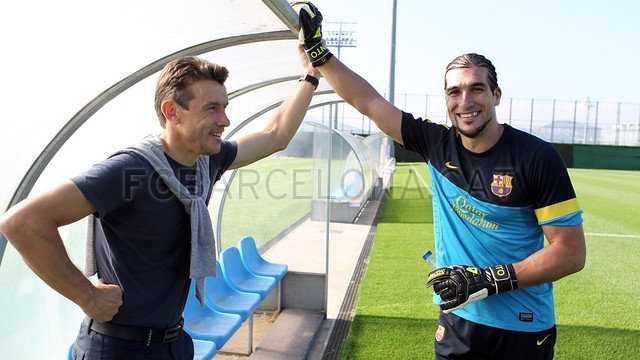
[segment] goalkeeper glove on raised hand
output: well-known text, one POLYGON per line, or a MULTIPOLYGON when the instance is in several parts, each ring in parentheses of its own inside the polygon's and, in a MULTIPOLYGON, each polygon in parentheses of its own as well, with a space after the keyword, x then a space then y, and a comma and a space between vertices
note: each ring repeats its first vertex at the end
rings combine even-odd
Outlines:
POLYGON ((440 307, 446 313, 462 308, 468 304, 485 298, 491 295, 518 289, 516 275, 512 264, 507 264, 488 267, 483 269, 464 265, 456 265, 437 269, 430 272, 428 277, 427 286, 433 286, 434 292, 440 296, 442 300, 440 307))
POLYGON ((313 67, 317 67, 323 64, 330 59, 333 55, 326 46, 322 38, 322 22, 323 18, 320 12, 311 2, 305 1, 298 1, 291 4, 299 13, 300 33, 299 37, 307 56, 313 67))

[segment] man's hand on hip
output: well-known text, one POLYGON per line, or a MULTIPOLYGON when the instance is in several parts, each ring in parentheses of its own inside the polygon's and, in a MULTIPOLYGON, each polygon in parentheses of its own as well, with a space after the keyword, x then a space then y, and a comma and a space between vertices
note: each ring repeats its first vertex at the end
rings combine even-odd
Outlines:
POLYGON ((118 312, 120 307, 123 303, 123 290, 117 285, 104 283, 103 279, 99 279, 95 285, 94 295, 91 303, 86 305, 83 310, 87 316, 97 321, 104 322, 111 321, 118 312))

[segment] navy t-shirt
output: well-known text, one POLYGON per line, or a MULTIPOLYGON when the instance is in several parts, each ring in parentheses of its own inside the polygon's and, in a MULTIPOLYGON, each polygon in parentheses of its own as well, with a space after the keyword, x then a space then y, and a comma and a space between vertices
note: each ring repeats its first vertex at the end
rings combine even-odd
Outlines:
MULTIPOLYGON (((96 241, 95 246, 98 277, 103 278, 107 284, 118 284, 123 290, 123 304, 113 319, 112 323, 144 327, 169 328, 177 323, 181 318, 189 288, 190 248, 190 220, 184 206, 172 193, 146 159, 136 153, 126 150, 111 157, 72 179, 84 195, 96 209, 96 213, 106 237, 106 241, 96 241)), ((212 183, 218 180, 233 162, 237 153, 237 143, 225 141, 221 145, 221 152, 210 157, 210 176, 212 183)), ((176 176, 189 191, 193 192, 195 184, 195 166, 184 166, 166 156, 176 176)))

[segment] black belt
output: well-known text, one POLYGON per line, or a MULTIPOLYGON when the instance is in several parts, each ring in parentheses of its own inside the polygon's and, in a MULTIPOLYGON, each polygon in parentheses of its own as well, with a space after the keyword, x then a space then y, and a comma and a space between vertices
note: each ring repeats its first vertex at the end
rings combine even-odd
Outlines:
POLYGON ((119 339, 132 341, 143 342, 147 347, 153 342, 158 342, 167 343, 172 342, 178 339, 183 327, 183 322, 182 318, 178 324, 169 329, 145 328, 121 325, 110 323, 95 321, 87 316, 84 321, 88 326, 89 329, 101 334, 119 339))

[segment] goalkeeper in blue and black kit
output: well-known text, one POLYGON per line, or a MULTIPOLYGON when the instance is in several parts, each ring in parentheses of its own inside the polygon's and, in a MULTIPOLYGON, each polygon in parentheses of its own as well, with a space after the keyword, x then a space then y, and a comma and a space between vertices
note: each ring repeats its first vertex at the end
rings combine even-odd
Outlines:
POLYGON ((459 56, 448 65, 445 74, 445 99, 452 128, 413 117, 386 101, 372 86, 334 57, 322 41, 322 15, 311 3, 303 2, 300 6, 301 39, 309 58, 339 95, 359 111, 373 120, 380 129, 407 149, 417 152, 426 160, 432 178, 435 241, 438 268, 430 273, 426 284, 435 290, 434 301, 442 309, 435 334, 436 359, 553 359, 556 332, 552 282, 582 269, 585 263, 586 249, 580 209, 565 165, 552 145, 534 136, 497 121, 495 107, 499 105, 502 94, 494 65, 482 55, 471 53, 459 56))

